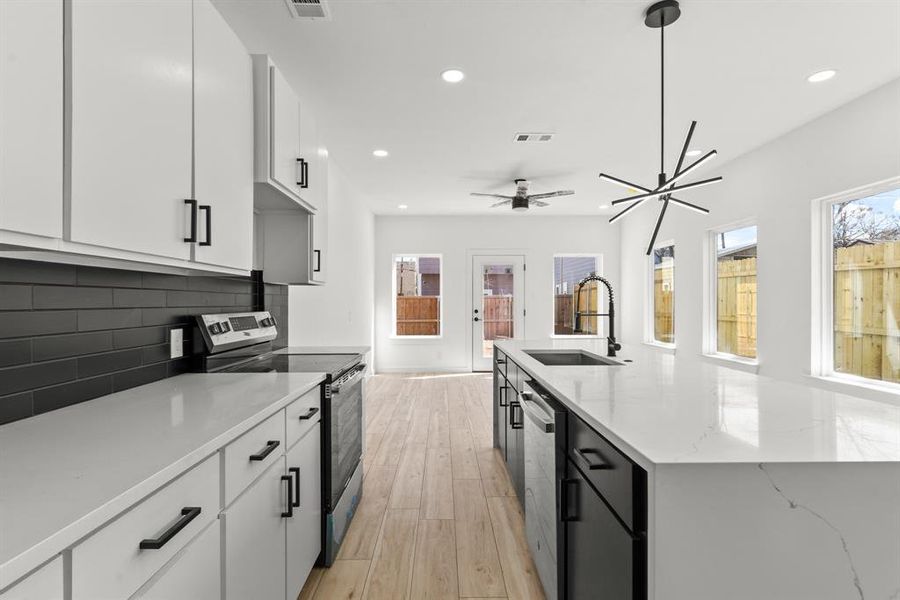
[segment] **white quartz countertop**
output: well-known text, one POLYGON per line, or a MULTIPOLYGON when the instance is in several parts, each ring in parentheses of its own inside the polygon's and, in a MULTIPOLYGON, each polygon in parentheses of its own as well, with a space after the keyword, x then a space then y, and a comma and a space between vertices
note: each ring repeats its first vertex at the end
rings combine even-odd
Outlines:
POLYGON ((110 395, 0 427, 0 589, 86 535, 128 507, 319 384, 325 378, 323 373, 306 373, 222 374, 186 374, 110 395))
POLYGON ((546 366, 522 351, 526 350, 580 348, 605 357, 605 340, 544 339, 498 341, 496 346, 575 413, 642 465, 716 463, 900 462, 900 406, 777 380, 714 364, 699 357, 683 357, 644 345, 624 348, 616 359, 634 361, 623 366, 546 366))

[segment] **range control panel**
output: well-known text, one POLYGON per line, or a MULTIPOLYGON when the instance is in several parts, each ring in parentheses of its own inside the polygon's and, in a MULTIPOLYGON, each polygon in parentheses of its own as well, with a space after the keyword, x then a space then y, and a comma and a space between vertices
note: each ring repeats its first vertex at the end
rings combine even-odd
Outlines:
POLYGON ((213 353, 275 339, 277 336, 276 319, 267 310, 249 313, 230 313, 197 315, 197 324, 209 352, 213 353))

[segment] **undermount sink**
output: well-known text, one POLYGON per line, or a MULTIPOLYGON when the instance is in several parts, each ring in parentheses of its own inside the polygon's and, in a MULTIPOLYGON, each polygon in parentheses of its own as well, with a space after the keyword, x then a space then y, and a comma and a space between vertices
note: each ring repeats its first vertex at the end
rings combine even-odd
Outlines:
POLYGON ((624 363, 608 358, 602 357, 595 354, 579 350, 524 350, 524 353, 530 356, 542 364, 549 366, 623 366, 624 363))

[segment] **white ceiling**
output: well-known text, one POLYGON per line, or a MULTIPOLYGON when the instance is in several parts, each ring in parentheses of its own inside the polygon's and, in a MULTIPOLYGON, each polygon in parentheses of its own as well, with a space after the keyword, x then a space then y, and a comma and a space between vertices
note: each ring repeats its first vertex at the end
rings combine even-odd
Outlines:
MULTIPOLYGON (((646 2, 585 0, 330 0, 332 22, 292 21, 283 0, 213 0, 251 52, 269 52, 299 93, 309 98, 327 135, 328 150, 355 184, 365 191, 376 214, 398 214, 397 204, 408 204, 410 214, 503 214, 488 209, 489 200, 468 197, 470 191, 512 194, 514 177, 532 179, 531 193, 572 187, 577 195, 553 200, 552 207, 531 210, 532 214, 612 214, 598 208, 624 191, 596 179, 601 170, 650 187, 655 181, 659 158, 659 35, 642 24, 646 2), (548 144, 520 145, 511 141, 517 131, 557 133, 548 144), (440 71, 453 67, 465 71, 466 80, 453 86, 440 80, 440 71), (388 149, 389 158, 372 157, 375 148, 388 149)), ((713 175, 719 165, 900 76, 900 0, 682 0, 682 18, 667 31, 667 168, 671 170, 691 118, 699 121, 694 147, 719 150, 719 159, 703 172, 713 175), (826 83, 808 84, 805 77, 824 68, 838 69, 838 77, 826 83)))

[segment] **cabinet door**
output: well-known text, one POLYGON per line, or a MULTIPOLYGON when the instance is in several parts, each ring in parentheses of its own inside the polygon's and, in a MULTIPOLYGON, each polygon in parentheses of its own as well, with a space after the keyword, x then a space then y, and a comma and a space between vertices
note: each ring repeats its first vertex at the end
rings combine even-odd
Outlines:
POLYGON ((0 5, 0 229, 58 238, 62 236, 63 106, 63 0, 1 0, 0 5))
POLYGON ((225 584, 225 599, 244 600, 250 598, 257 600, 285 600, 285 520, 281 513, 287 510, 287 483, 281 480, 286 468, 283 457, 274 464, 223 513, 225 541, 224 546, 225 584))
POLYGON ((143 589, 136 594, 132 600, 170 600, 180 598, 195 600, 221 600, 220 547, 220 525, 217 521, 211 525, 178 556, 143 589))
POLYGON ((0 593, 0 600, 64 600, 64 577, 62 556, 59 556, 4 592, 0 593))
POLYGON ((506 387, 505 377, 497 371, 495 375, 495 413, 496 445, 499 449, 504 460, 507 458, 507 439, 508 423, 507 419, 508 409, 508 395, 509 391, 506 387))
POLYGON ((297 195, 300 191, 298 184, 298 160, 300 156, 300 115, 298 98, 282 74, 274 67, 270 67, 269 83, 270 87, 270 178, 297 195))
POLYGON ((253 179, 253 142, 252 69, 250 56, 241 42, 209 0, 194 0, 194 197, 205 210, 200 210, 199 243, 195 248, 195 260, 204 263, 249 270, 252 261, 253 179))
POLYGON ((192 4, 187 2, 72 0, 72 141, 71 240, 77 242, 180 259, 190 259, 191 245, 183 240, 189 235, 188 212, 183 200, 191 197, 192 93, 192 4))
POLYGON ((524 491, 524 487, 520 472, 520 463, 524 465, 523 443, 521 433, 523 414, 516 395, 511 383, 507 382, 507 397, 509 398, 507 410, 507 427, 506 438, 507 450, 506 461, 509 474, 520 501, 523 495, 519 493, 520 488, 524 491))
POLYGON ((295 600, 305 582, 321 551, 322 490, 321 485, 321 424, 317 423, 287 454, 287 465, 296 485, 299 489, 299 497, 295 501, 294 516, 286 520, 287 534, 287 551, 286 600, 295 600), (298 469, 291 473, 289 469, 298 469))
POLYGON ((565 484, 566 516, 570 519, 566 524, 566 567, 567 597, 627 600, 638 600, 634 592, 634 542, 625 528, 621 526, 612 513, 571 462, 567 462, 567 480, 565 484))

